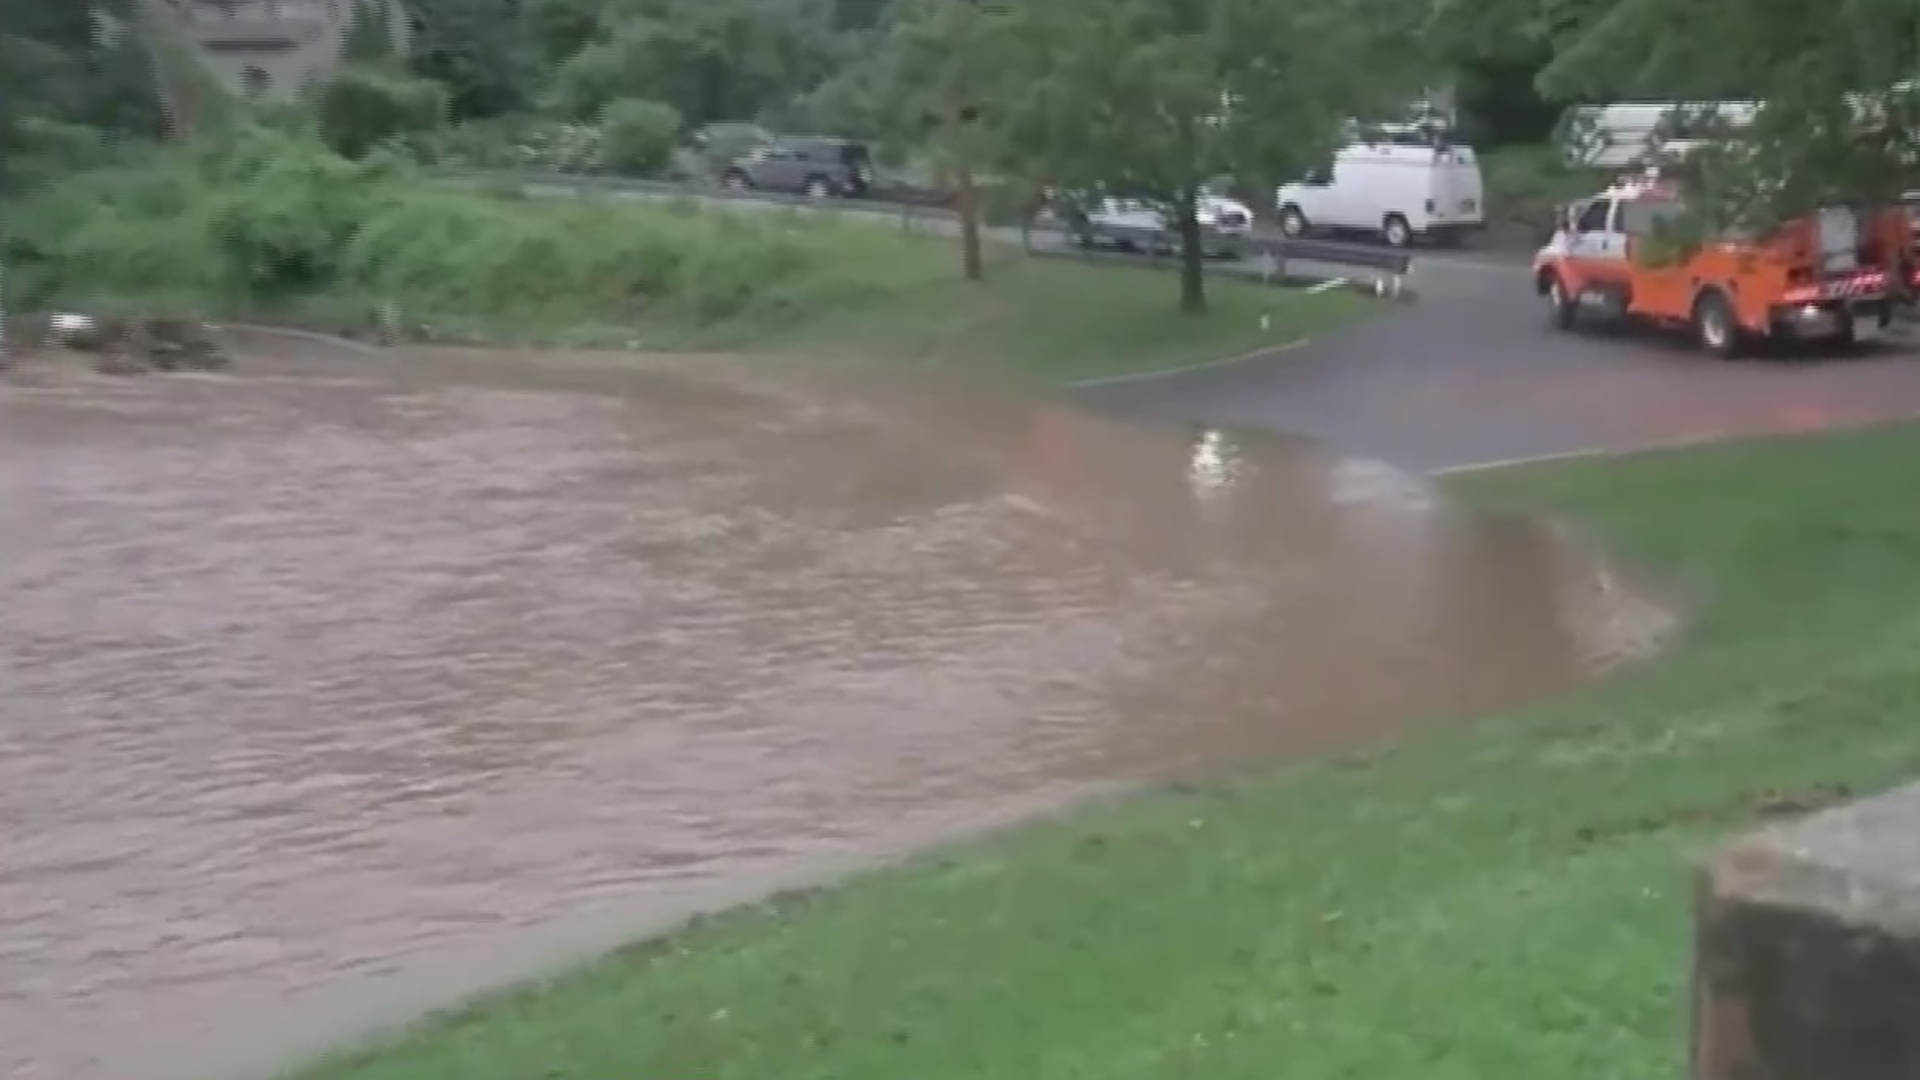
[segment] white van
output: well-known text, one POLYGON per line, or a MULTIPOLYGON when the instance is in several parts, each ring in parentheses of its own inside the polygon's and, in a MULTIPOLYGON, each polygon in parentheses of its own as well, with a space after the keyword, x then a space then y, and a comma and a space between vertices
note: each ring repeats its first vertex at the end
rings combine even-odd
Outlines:
POLYGON ((1275 200, 1284 234, 1298 237, 1313 230, 1373 232, 1395 247, 1406 247, 1419 238, 1447 242, 1484 227, 1484 183, 1476 155, 1470 147, 1455 144, 1429 126, 1398 125, 1370 128, 1336 153, 1330 170, 1318 170, 1301 181, 1278 187, 1275 200))

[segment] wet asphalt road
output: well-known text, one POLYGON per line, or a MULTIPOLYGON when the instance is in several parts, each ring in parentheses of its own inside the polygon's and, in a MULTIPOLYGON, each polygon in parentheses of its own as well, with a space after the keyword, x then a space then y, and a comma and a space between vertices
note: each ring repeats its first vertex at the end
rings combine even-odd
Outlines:
POLYGON ((1570 335, 1549 328, 1520 257, 1478 253, 1428 253, 1417 257, 1411 282, 1420 299, 1385 317, 1294 349, 1173 376, 1089 387, 1075 392, 1089 404, 1163 419, 1275 430, 1308 436, 1341 451, 1382 459, 1413 470, 1438 471, 1537 456, 1627 449, 1655 444, 1803 430, 1892 419, 1920 412, 1920 349, 1895 339, 1852 356, 1780 356, 1725 362, 1695 352, 1683 338, 1647 333, 1594 331, 1570 335))

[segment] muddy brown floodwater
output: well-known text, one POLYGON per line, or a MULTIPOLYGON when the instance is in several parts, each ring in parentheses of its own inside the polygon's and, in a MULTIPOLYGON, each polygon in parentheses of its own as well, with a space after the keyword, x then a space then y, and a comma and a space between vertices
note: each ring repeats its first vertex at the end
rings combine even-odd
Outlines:
POLYGON ((991 390, 835 373, 769 375, 729 361, 513 362, 425 352, 398 360, 253 351, 233 374, 109 379, 70 363, 29 364, 0 388, 0 1074, 64 1080, 199 1080, 271 1070, 322 1043, 518 973, 583 954, 690 908, 990 822, 1118 782, 1358 739, 1551 690, 1651 646, 1670 619, 1601 560, 1534 523, 1480 520, 1448 508, 1422 483, 1365 461, 1328 462, 1284 441, 1108 421, 991 390))

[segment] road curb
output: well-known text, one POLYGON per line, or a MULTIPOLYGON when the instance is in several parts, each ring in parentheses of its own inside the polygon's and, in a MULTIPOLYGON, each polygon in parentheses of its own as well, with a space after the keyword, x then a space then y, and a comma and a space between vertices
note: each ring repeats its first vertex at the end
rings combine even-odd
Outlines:
POLYGON ((1309 344, 1310 339, 1303 338, 1273 346, 1269 346, 1232 356, 1180 366, 1078 380, 1065 384, 1065 389, 1074 390, 1127 383, 1151 381, 1168 378, 1250 362, 1268 356, 1290 352, 1309 344))
POLYGON ((1564 462, 1602 458, 1624 458, 1701 447, 1750 439, 1761 439, 1799 433, 1791 432, 1742 434, 1723 432, 1711 432, 1620 447, 1592 447, 1468 463, 1430 470, 1427 475, 1442 478, 1564 462))

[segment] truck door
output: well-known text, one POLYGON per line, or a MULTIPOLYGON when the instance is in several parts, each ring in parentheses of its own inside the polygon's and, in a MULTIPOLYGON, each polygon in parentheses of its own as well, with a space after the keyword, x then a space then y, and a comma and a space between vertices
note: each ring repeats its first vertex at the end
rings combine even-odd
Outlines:
POLYGON ((1585 207, 1575 221, 1568 242, 1568 262, 1576 269, 1579 293, 1617 291, 1626 285, 1629 267, 1626 257, 1626 236, 1619 232, 1619 201, 1613 198, 1598 198, 1585 207))

